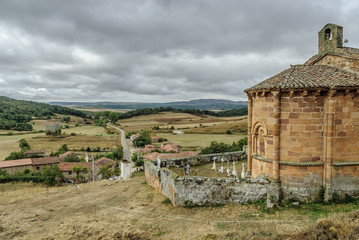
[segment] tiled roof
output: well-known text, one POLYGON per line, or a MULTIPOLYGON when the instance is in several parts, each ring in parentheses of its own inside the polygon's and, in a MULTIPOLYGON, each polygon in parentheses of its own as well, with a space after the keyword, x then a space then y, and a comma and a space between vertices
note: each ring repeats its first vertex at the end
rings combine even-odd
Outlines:
POLYGON ((359 75, 333 67, 321 65, 296 65, 250 88, 245 90, 245 92, 251 91, 262 90, 289 89, 307 89, 324 88, 328 89, 332 88, 336 88, 359 87, 359 75))
POLYGON ((45 157, 43 158, 32 158, 31 161, 32 159, 32 164, 35 165, 53 164, 59 163, 60 162, 60 158, 58 157, 45 157))
POLYGON ((60 170, 63 171, 71 171, 72 167, 76 165, 76 166, 87 167, 90 172, 92 168, 92 163, 90 162, 61 162, 59 165, 60 170))
POLYGON ((19 166, 31 165, 35 166, 40 165, 55 164, 60 162, 60 159, 57 157, 45 157, 43 158, 31 158, 14 160, 6 161, 0 161, 0 168, 16 167, 19 166))
POLYGON ((45 154, 45 150, 28 150, 24 152, 25 156, 27 154, 45 154))
POLYGON ((306 65, 311 65, 315 63, 321 59, 325 56, 329 54, 329 55, 333 55, 340 56, 344 57, 358 59, 359 61, 359 50, 358 48, 343 47, 339 48, 335 48, 334 54, 330 52, 322 54, 317 54, 311 57, 305 64, 306 65))
POLYGON ((110 166, 112 166, 116 164, 117 163, 113 160, 105 157, 102 157, 98 159, 95 162, 95 164, 99 166, 100 168, 104 167, 108 164, 110 164, 110 166))
POLYGON ((8 160, 10 161, 0 161, 0 168, 4 168, 13 167, 21 166, 32 165, 32 161, 29 157, 28 159, 8 160))

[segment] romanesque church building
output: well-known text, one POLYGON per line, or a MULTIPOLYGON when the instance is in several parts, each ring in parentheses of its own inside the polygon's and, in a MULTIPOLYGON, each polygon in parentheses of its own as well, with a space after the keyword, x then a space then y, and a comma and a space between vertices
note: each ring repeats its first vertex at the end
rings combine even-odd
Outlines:
POLYGON ((252 178, 264 175, 279 187, 284 198, 297 198, 301 200, 313 198, 324 186, 327 199, 335 192, 341 195, 359 193, 359 48, 343 47, 343 27, 333 24, 327 24, 318 32, 319 52, 302 65, 294 65, 280 73, 246 90, 248 101, 248 172, 252 178))

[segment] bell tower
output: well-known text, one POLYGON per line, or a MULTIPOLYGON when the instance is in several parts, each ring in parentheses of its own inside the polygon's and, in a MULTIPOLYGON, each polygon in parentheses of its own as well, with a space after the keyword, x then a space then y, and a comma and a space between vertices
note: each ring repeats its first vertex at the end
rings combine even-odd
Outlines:
POLYGON ((333 53, 335 50, 335 48, 339 48, 342 47, 343 43, 343 27, 339 26, 339 25, 327 23, 318 33, 319 47, 319 54, 323 54, 324 53, 329 52, 333 53))

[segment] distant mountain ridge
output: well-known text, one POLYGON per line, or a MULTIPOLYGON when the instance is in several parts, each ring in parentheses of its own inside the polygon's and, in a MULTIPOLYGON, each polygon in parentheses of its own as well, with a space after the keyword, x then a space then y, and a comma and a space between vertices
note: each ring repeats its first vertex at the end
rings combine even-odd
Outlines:
POLYGON ((80 108, 94 108, 117 109, 132 109, 151 108, 170 107, 178 109, 189 109, 212 110, 219 110, 238 109, 247 107, 247 101, 235 101, 220 99, 195 99, 197 100, 183 101, 163 103, 154 103, 132 102, 50 102, 50 104, 53 104, 65 106, 76 106, 80 108))

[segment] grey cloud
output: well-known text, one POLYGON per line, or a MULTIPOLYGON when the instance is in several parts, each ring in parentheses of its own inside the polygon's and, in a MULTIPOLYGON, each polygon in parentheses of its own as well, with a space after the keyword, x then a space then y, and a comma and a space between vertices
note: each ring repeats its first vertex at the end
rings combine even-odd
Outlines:
POLYGON ((343 25, 345 37, 350 39, 350 46, 359 47, 359 32, 356 25, 357 14, 359 7, 355 1, 289 1, 285 0, 269 1, 265 0, 249 1, 226 0, 222 1, 210 0, 179 1, 175 0, 149 0, 145 1, 117 0, 80 0, 67 2, 51 0, 10 0, 0 2, 0 94, 18 98, 46 101, 58 100, 89 101, 164 101, 187 100, 197 98, 223 98, 237 100, 245 97, 243 90, 294 64, 302 63, 317 52, 317 33, 328 21, 343 25))

